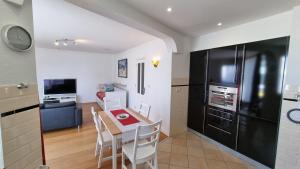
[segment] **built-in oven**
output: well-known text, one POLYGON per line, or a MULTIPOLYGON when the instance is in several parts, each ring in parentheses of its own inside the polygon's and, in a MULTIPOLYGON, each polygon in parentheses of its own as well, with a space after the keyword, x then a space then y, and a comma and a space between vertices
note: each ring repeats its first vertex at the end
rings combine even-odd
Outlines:
POLYGON ((236 126, 236 117, 237 99, 238 89, 234 87, 230 87, 210 85, 209 88, 209 94, 208 105, 206 113, 206 134, 211 138, 219 142, 232 148, 235 148, 236 126))
POLYGON ((236 110, 238 89, 234 87, 230 87, 220 86, 210 85, 209 88, 209 100, 208 104, 211 106, 216 107, 227 110, 235 112, 236 110))

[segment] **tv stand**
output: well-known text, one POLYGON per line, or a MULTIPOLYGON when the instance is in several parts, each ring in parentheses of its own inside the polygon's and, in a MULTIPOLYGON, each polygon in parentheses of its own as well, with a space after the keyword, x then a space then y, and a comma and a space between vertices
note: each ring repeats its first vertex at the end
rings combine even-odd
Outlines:
POLYGON ((75 94, 62 94, 58 95, 48 95, 44 96, 43 103, 57 103, 72 102, 72 101, 77 102, 77 95, 75 94))

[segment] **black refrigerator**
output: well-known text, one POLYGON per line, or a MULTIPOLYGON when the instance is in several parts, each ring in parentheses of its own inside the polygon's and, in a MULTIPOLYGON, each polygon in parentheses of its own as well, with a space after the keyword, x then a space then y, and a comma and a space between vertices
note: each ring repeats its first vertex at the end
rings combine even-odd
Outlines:
POLYGON ((208 51, 207 50, 203 51, 192 52, 190 56, 190 69, 189 90, 188 115, 188 127, 198 132, 203 133, 204 129, 205 111, 205 107, 207 96, 207 90, 206 92, 207 85, 206 80, 207 82, 207 73, 208 51))
POLYGON ((237 150, 241 153, 269 167, 274 168, 275 162, 277 142, 279 121, 281 106, 282 88, 284 75, 285 65, 287 54, 289 38, 287 37, 255 42, 246 44, 243 63, 242 83, 238 123, 238 141, 237 150))

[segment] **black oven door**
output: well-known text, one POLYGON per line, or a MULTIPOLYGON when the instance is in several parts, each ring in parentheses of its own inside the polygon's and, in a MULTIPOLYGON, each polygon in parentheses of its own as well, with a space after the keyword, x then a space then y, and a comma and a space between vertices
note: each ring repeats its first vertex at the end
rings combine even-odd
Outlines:
POLYGON ((206 135, 214 140, 231 148, 235 149, 236 145, 235 140, 236 134, 236 130, 235 113, 233 112, 220 109, 212 107, 209 106, 207 111, 205 133, 206 135))

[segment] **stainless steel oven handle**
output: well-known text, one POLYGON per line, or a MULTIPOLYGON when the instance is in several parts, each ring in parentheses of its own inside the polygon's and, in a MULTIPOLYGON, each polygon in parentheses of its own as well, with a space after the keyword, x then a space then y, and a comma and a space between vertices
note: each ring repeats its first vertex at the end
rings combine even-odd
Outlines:
POLYGON ((209 124, 207 125, 218 130, 226 133, 230 135, 233 134, 229 132, 222 129, 209 124))
POLYGON ((209 113, 207 114, 209 115, 220 118, 224 120, 226 120, 232 122, 232 120, 224 118, 224 117, 219 116, 209 113))

